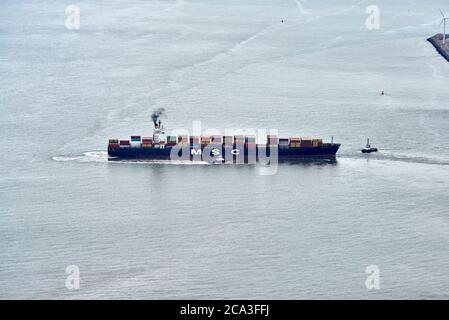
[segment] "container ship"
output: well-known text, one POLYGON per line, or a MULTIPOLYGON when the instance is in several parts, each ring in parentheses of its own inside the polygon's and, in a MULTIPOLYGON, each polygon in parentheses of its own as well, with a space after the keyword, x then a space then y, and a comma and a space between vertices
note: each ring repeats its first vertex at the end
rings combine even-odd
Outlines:
POLYGON ((327 144, 321 139, 315 139, 299 137, 280 138, 276 135, 267 135, 267 142, 263 144, 257 144, 255 135, 240 135, 228 136, 216 135, 208 136, 166 135, 164 128, 160 121, 154 121, 154 130, 152 136, 146 137, 137 135, 131 136, 129 140, 109 139, 108 148, 108 160, 126 159, 169 160, 179 160, 202 161, 213 163, 254 163, 258 161, 271 161, 275 158, 280 161, 289 161, 311 159, 326 159, 335 160, 340 144, 332 142, 327 144))

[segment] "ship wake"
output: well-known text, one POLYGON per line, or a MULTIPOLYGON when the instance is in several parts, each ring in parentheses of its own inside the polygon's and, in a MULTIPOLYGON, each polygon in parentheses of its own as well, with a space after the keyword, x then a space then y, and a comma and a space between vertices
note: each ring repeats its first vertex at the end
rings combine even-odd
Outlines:
POLYGON ((58 156, 51 157, 54 161, 63 162, 93 163, 101 163, 124 164, 156 164, 179 165, 210 165, 212 164, 202 161, 191 161, 169 160, 150 160, 144 159, 134 160, 114 158, 109 158, 108 153, 103 151, 93 151, 89 152, 85 152, 80 155, 58 156))
POLYGON ((368 155, 359 153, 341 153, 339 158, 366 159, 375 160, 384 160, 396 162, 415 163, 421 164, 436 165, 440 165, 449 166, 449 159, 442 157, 430 157, 423 155, 418 155, 404 154, 386 151, 385 150, 377 153, 368 155))
POLYGON ((64 162, 108 162, 108 156, 107 152, 99 151, 94 151, 92 152, 84 152, 84 153, 80 155, 66 156, 55 156, 51 158, 55 161, 64 162))

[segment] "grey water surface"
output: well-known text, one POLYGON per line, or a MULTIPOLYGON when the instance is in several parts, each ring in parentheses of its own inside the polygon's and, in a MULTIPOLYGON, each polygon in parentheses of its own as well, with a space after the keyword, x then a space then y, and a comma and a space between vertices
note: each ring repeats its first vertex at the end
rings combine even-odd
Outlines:
POLYGON ((449 9, 446 1, 378 1, 381 22, 378 31, 365 28, 367 1, 220 0, 212 1, 76 1, 80 9, 80 30, 68 30, 65 25, 67 3, 59 1, 3 0, 0 5, 0 143, 2 147, 0 170, 0 298, 100 299, 121 298, 176 299, 180 298, 349 299, 449 298, 449 65, 425 39, 440 31, 438 7, 449 9), (259 166, 243 166, 153 162, 108 162, 106 152, 107 138, 151 134, 150 112, 162 106, 168 113, 163 120, 168 129, 192 128, 193 121, 201 121, 203 128, 248 128, 277 129, 280 135, 319 136, 342 144, 336 163, 280 164, 275 175, 261 175, 259 166), (67 290, 65 270, 71 264, 80 269, 80 290, 67 290), (380 269, 380 289, 367 290, 365 268, 374 265, 380 269), (361 155, 367 137, 381 151, 377 154, 361 155))

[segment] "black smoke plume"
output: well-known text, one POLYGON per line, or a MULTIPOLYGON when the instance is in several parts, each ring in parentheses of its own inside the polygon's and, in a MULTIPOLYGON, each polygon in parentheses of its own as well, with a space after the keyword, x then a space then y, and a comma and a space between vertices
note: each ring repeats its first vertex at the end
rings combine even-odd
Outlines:
POLYGON ((165 109, 163 108, 156 108, 158 109, 154 110, 151 116, 152 119, 155 125, 156 125, 159 118, 165 114, 165 109))

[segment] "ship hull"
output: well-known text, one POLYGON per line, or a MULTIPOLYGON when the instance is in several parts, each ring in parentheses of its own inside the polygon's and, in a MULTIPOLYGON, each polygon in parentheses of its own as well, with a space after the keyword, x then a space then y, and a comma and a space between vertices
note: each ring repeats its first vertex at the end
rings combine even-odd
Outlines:
POLYGON ((335 160, 340 144, 328 143, 320 146, 308 147, 273 147, 269 148, 264 145, 258 145, 253 147, 241 146, 236 146, 212 145, 200 147, 191 145, 182 147, 180 146, 164 146, 164 148, 156 147, 128 147, 108 148, 109 160, 122 159, 170 160, 179 160, 202 161, 217 163, 221 162, 234 163, 254 163, 258 161, 272 161, 275 159, 281 161, 290 161, 306 159, 326 159, 335 160))

